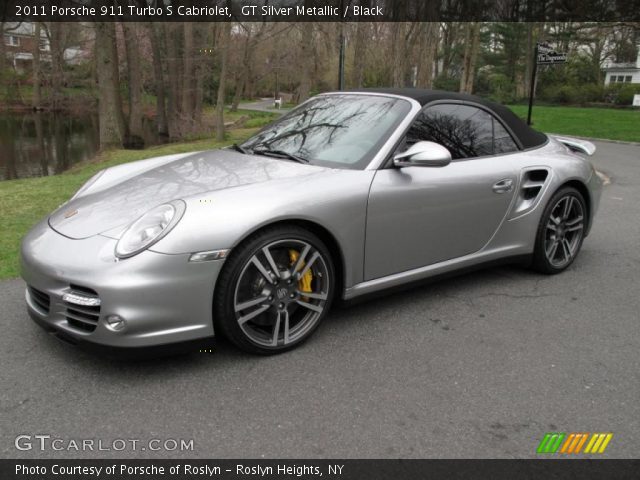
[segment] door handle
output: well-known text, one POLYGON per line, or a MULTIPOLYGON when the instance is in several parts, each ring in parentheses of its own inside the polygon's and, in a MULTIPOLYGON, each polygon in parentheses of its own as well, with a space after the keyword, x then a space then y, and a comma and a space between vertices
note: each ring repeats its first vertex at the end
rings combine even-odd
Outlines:
POLYGON ((509 192, 513 190, 513 180, 511 179, 502 179, 494 184, 492 188, 493 191, 498 194, 505 193, 509 192))

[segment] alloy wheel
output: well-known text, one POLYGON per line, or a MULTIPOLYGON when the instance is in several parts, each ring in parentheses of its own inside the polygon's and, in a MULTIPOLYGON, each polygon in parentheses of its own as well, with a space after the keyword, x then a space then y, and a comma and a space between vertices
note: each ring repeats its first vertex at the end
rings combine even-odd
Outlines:
POLYGON ((327 263, 320 251, 308 242, 293 238, 271 242, 254 252, 243 266, 235 287, 233 308, 236 321, 243 333, 255 344, 270 348, 284 347, 299 340, 318 323, 326 306, 330 289, 327 263))
POLYGON ((561 268, 570 263, 573 259, 579 250, 584 232, 585 221, 584 216, 584 209, 582 204, 574 195, 568 194, 559 199, 550 212, 545 228, 545 237, 544 248, 546 257, 548 261, 553 267, 561 268))

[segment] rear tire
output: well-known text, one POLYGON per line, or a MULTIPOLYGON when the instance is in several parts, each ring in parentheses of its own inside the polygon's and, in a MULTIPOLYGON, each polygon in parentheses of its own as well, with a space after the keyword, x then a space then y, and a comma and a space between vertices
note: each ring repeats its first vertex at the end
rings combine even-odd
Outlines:
POLYGON ((587 207, 583 196, 577 189, 568 186, 560 189, 552 197, 545 208, 541 217, 537 232, 533 257, 532 268, 542 273, 549 274, 556 274, 562 272, 571 265, 579 253, 584 239, 587 218, 587 207))
POLYGON ((280 353, 294 348, 309 338, 318 327, 330 308, 335 286, 335 276, 332 258, 324 243, 312 233, 295 225, 272 226, 251 236, 234 249, 225 264, 217 282, 213 308, 215 333, 221 333, 237 347, 249 353, 266 355, 280 353))

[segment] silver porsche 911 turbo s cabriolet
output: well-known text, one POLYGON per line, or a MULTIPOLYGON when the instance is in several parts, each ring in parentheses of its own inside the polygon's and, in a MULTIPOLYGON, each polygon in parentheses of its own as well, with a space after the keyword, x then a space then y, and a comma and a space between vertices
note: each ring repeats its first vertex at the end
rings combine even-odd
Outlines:
POLYGON ((500 260, 527 259, 536 270, 550 274, 561 272, 574 261, 591 227, 600 198, 601 182, 587 158, 596 149, 587 141, 549 136, 532 130, 505 107, 472 96, 419 89, 380 89, 328 93, 313 97, 243 143, 226 149, 160 157, 104 169, 88 181, 71 199, 38 224, 23 239, 21 255, 28 310, 32 318, 51 333, 70 342, 101 347, 137 348, 206 340, 220 333, 243 350, 264 354, 281 352, 300 344, 315 331, 335 299, 347 299, 500 260))

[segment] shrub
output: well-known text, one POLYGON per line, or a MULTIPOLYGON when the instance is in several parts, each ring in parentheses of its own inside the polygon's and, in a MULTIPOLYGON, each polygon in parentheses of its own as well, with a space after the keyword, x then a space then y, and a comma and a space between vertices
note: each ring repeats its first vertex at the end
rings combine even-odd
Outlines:
POLYGON ((640 84, 632 83, 616 83, 612 84, 609 84, 605 89, 604 97, 605 101, 618 105, 627 106, 631 105, 633 101, 633 96, 636 94, 640 94, 640 84))
POLYGON ((634 94, 640 94, 640 84, 624 84, 620 89, 616 101, 616 105, 632 105, 633 101, 634 94))
POLYGON ((603 101, 604 97, 604 86, 597 84, 587 84, 580 87, 580 91, 581 97, 580 103, 595 102, 599 102, 603 101))
POLYGON ((448 76, 444 74, 440 74, 434 81, 433 84, 433 88, 436 89, 450 91, 458 91, 460 87, 460 79, 448 76))
POLYGON ((489 76, 490 89, 491 91, 489 97, 493 100, 500 103, 512 103, 517 100, 515 84, 505 75, 500 73, 496 73, 489 76))
POLYGON ((546 91, 546 95, 551 102, 562 104, 572 104, 579 103, 581 99, 580 87, 575 86, 571 85, 565 85, 561 86, 548 87, 550 88, 546 91))

